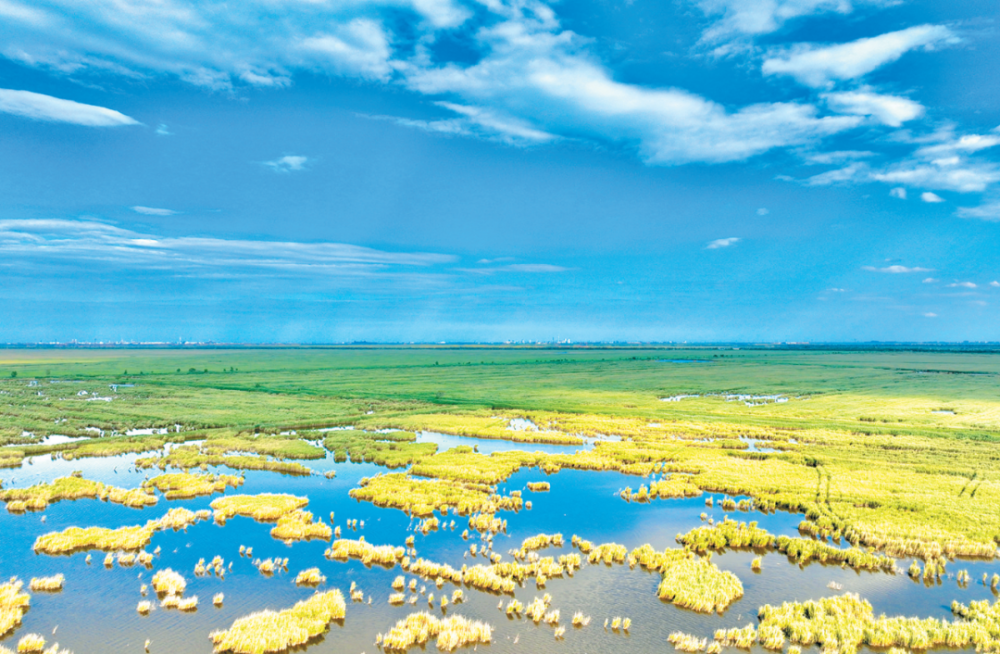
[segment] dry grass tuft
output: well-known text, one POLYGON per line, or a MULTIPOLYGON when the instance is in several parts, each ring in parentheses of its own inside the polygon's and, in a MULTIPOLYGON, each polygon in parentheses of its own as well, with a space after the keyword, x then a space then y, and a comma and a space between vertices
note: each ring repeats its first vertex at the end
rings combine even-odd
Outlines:
POLYGON ((266 610, 237 619, 228 630, 213 632, 210 636, 216 652, 232 652, 236 654, 261 654, 284 651, 292 647, 303 645, 324 632, 331 621, 343 619, 346 613, 346 606, 340 590, 332 590, 327 592, 314 594, 311 598, 296 603, 292 608, 279 611, 266 610))
POLYGON ((285 494, 260 494, 258 495, 235 495, 218 498, 210 504, 215 513, 215 520, 222 523, 237 515, 249 517, 260 522, 277 522, 281 517, 294 511, 305 507, 309 502, 306 498, 285 494))
POLYGON ((23 583, 16 578, 12 578, 7 583, 0 585, 0 637, 4 637, 19 625, 30 604, 30 596, 22 591, 23 583))
POLYGON ((307 569, 298 573, 295 581, 296 585, 311 586, 318 586, 326 581, 326 577, 322 575, 318 567, 307 569))
POLYGON ((52 576, 32 578, 29 585, 30 590, 34 592, 56 592, 62 590, 65 578, 63 574, 60 573, 52 576))
POLYGON ((400 621, 385 635, 379 634, 376 641, 387 651, 404 651, 415 646, 423 647, 430 638, 436 638, 437 647, 441 650, 449 652, 461 646, 491 643, 492 627, 484 622, 468 620, 462 616, 453 616, 440 619, 429 613, 423 612, 410 614, 406 619, 400 621))

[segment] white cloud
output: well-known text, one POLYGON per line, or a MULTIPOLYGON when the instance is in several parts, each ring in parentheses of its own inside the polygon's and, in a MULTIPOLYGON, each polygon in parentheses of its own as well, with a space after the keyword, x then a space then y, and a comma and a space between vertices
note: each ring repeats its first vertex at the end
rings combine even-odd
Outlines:
POLYGON ((462 105, 448 102, 436 102, 437 105, 459 115, 459 117, 434 120, 418 120, 393 116, 367 116, 375 119, 392 121, 399 125, 423 130, 429 132, 448 135, 475 136, 514 145, 525 146, 553 141, 559 137, 551 133, 536 129, 526 122, 485 108, 462 105))
POLYGON ((876 153, 869 151, 845 150, 838 151, 807 153, 802 155, 806 162, 810 164, 818 164, 831 165, 873 157, 876 153))
POLYGON ((263 162, 264 165, 269 167, 276 172, 281 173, 285 173, 304 170, 309 159, 305 156, 293 155, 286 155, 275 160, 263 162))
POLYGON ((827 289, 829 292, 833 292, 840 293, 847 292, 847 289, 841 288, 831 288, 827 289))
POLYGON ((156 134, 163 136, 172 135, 172 132, 170 132, 168 126, 162 123, 158 125, 155 131, 156 134))
POLYGON ((891 184, 904 184, 908 186, 920 186, 962 192, 982 192, 989 185, 1000 180, 1000 167, 990 162, 976 163, 960 160, 924 162, 919 160, 909 159, 890 166, 882 171, 871 173, 871 179, 891 184))
POLYGON ((923 314, 924 317, 933 318, 939 317, 937 313, 929 312, 928 312, 923 314))
POLYGON ((867 176, 869 169, 868 165, 863 163, 856 163, 837 169, 818 174, 807 178, 804 183, 810 186, 825 186, 856 181, 867 176))
POLYGON ((514 272, 537 273, 563 272, 569 270, 561 266, 549 264, 511 264, 496 269, 498 270, 514 272))
POLYGON ((108 127, 140 124, 135 120, 117 111, 99 106, 84 104, 47 95, 21 90, 0 89, 0 112, 7 113, 41 121, 60 122, 91 127, 108 127))
POLYGON ((178 212, 170 209, 139 206, 132 206, 132 210, 141 214, 155 216, 169 216, 177 214, 178 212))
POLYGON ((990 286, 993 287, 1000 287, 1000 281, 993 280, 995 281, 990 282, 990 286))
MULTIPOLYGON (((740 161, 780 147, 809 145, 864 123, 863 115, 823 115, 814 105, 798 102, 763 103, 731 109, 702 96, 678 88, 650 88, 618 81, 591 51, 591 41, 563 28, 551 7, 540 0, 480 0, 480 26, 469 35, 472 46, 482 55, 477 64, 443 61, 430 50, 442 31, 461 25, 474 14, 459 0, 357 0, 243 3, 218 11, 214 5, 188 0, 158 0, 124 8, 120 0, 94 0, 88 3, 48 0, 34 21, 18 19, 0 31, 7 38, 0 51, 26 64, 77 76, 93 71, 138 77, 166 74, 209 88, 227 89, 235 86, 280 87, 291 83, 296 70, 342 75, 399 85, 429 95, 457 116, 438 120, 397 119, 398 123, 434 132, 493 139, 525 146, 563 138, 586 139, 635 147, 648 164, 740 161), (399 24, 398 8, 415 13, 404 35, 394 34, 390 26, 399 24)), ((805 0, 780 0, 774 17, 797 15, 805 0)))
POLYGON ((973 218, 995 222, 1000 221, 1000 200, 995 202, 985 203, 975 207, 960 207, 957 212, 960 217, 967 218, 973 218))
POLYGON ((332 32, 319 34, 301 40, 299 44, 303 51, 307 52, 307 58, 313 59, 320 68, 330 70, 344 74, 356 74, 365 78, 387 80, 392 70, 390 59, 392 54, 389 38, 379 23, 371 19, 357 18, 344 25, 335 26, 332 32))
POLYGON ((759 216, 764 216, 769 214, 771 212, 765 207, 761 207, 756 210, 756 214, 759 216))
POLYGON ((908 51, 922 47, 930 47, 937 43, 956 38, 946 26, 926 24, 841 44, 831 45, 799 44, 780 54, 776 53, 764 61, 762 71, 764 75, 790 75, 802 84, 813 87, 822 87, 832 85, 833 81, 859 78, 888 63, 895 61, 908 51))
POLYGON ((741 239, 737 237, 731 237, 727 238, 722 238, 714 240, 707 244, 706 249, 716 249, 729 247, 738 243, 741 239))
POLYGON ((838 113, 867 116, 871 116, 883 124, 893 127, 899 127, 902 123, 922 116, 924 112, 923 106, 907 98, 876 93, 867 88, 859 91, 828 93, 821 96, 825 101, 830 109, 838 113))
POLYGON ((893 265, 884 267, 863 266, 862 269, 867 271, 894 274, 906 274, 918 272, 930 272, 930 269, 919 267, 908 267, 900 265, 893 265))
POLYGON ((941 203, 945 202, 944 198, 932 192, 923 192, 920 197, 921 200, 926 203, 941 203))
POLYGON ((928 277, 923 280, 922 279, 922 283, 927 284, 936 283, 940 281, 940 280, 930 277, 928 277))
POLYGON ((201 237, 166 237, 140 233, 113 225, 91 221, 46 220, 0 220, 0 242, 6 257, 32 258, 49 263, 58 260, 89 262, 143 269, 168 269, 173 271, 213 268, 281 269, 287 271, 356 274, 368 274, 396 266, 425 267, 454 262, 457 258, 448 254, 392 252, 341 243, 311 243, 201 237))
POLYGON ((896 198, 905 200, 907 197, 907 192, 906 188, 902 187, 896 187, 890 190, 890 196, 896 198))
MULTIPOLYGON (((303 0, 299 2, 246 2, 229 5, 223 11, 216 5, 195 0, 158 0, 151 2, 48 0, 28 17, 8 16, 1 50, 6 56, 31 65, 71 74, 105 70, 140 78, 149 72, 171 74, 191 83, 212 88, 229 88, 239 83, 270 88, 290 83, 290 71, 300 67, 317 72, 355 75, 382 80, 389 72, 392 36, 381 24, 384 14, 402 9, 413 14, 404 18, 419 37, 463 24, 473 13, 459 0, 303 0)), ((5 4, 22 5, 21 0, 4 0, 5 4)))
POLYGON ((576 34, 561 29, 550 10, 538 3, 526 3, 535 13, 525 12, 478 32, 477 38, 488 55, 472 66, 450 64, 434 67, 408 65, 401 68, 407 87, 425 94, 454 94, 473 106, 490 106, 494 111, 519 117, 537 130, 590 136, 602 140, 637 143, 643 159, 652 164, 677 164, 697 161, 714 162, 742 160, 774 148, 812 142, 856 126, 864 120, 854 116, 819 116, 815 106, 795 103, 756 104, 731 112, 721 105, 681 89, 669 88, 652 89, 619 82, 585 50, 586 42, 576 34))
POLYGON ((974 282, 965 281, 963 282, 956 282, 948 285, 949 287, 956 288, 965 288, 974 289, 978 287, 974 282))
POLYGON ((896 0, 857 0, 853 3, 849 0, 699 0, 698 5, 706 15, 719 18, 703 33, 703 41, 714 42, 733 37, 762 35, 778 31, 787 21, 800 17, 829 12, 848 14, 852 12, 855 4, 888 5, 895 4, 896 0))

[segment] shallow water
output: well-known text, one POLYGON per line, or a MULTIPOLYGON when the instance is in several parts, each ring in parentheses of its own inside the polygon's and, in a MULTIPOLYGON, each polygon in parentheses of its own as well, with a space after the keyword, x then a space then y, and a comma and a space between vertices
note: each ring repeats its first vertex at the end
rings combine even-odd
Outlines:
MULTIPOLYGON (((59 594, 32 593, 32 606, 21 627, 1 642, 10 648, 25 632, 41 633, 78 654, 136 651, 150 638, 152 652, 211 653, 208 634, 255 610, 286 608, 314 592, 292 584, 297 571, 317 565, 328 578, 325 588, 336 587, 346 593, 354 580, 373 604, 348 604, 346 620, 308 648, 309 652, 376 652, 373 638, 413 611, 428 609, 425 596, 414 606, 388 606, 391 580, 402 571, 329 561, 322 554, 328 543, 316 541, 286 545, 269 537, 270 525, 234 517, 224 528, 205 521, 180 532, 158 532, 147 549, 163 548, 151 571, 141 567, 104 569, 102 553, 95 553, 89 566, 83 553, 58 557, 33 554, 31 548, 36 536, 73 525, 119 527, 157 518, 173 507, 206 508, 215 496, 175 502, 162 501, 155 507, 138 510, 93 500, 55 503, 44 512, 15 515, 0 511, 0 578, 66 574, 65 590, 59 594), (201 604, 195 614, 158 609, 145 618, 136 613, 140 585, 165 566, 181 572, 189 582, 186 596, 197 595, 201 604), (254 547, 254 558, 289 557, 289 571, 266 578, 237 553, 241 544, 254 547), (233 569, 224 578, 194 576, 193 569, 199 558, 209 559, 220 554, 233 569), (224 607, 211 606, 212 594, 225 592, 224 607)), ((530 584, 515 593, 523 603, 549 592, 565 626, 577 609, 593 617, 590 626, 580 630, 568 627, 564 642, 554 641, 552 627, 507 617, 496 605, 509 599, 464 588, 467 601, 446 612, 486 620, 496 628, 490 652, 673 652, 665 638, 676 629, 709 638, 715 629, 753 623, 760 604, 819 598, 851 590, 870 600, 878 613, 949 617, 951 600, 993 599, 989 589, 974 581, 1000 568, 993 562, 953 562, 944 583, 927 588, 902 574, 866 573, 815 564, 801 568, 776 552, 764 554, 762 573, 749 570, 753 552, 731 552, 712 558, 721 568, 734 572, 744 583, 745 595, 722 616, 698 614, 661 602, 655 595, 660 576, 622 566, 586 565, 571 578, 551 579, 543 591, 530 584), (628 635, 603 630, 605 618, 630 617, 634 623, 628 635), (966 568, 974 579, 967 589, 959 589, 952 575, 966 568), (841 583, 843 591, 828 589, 829 582, 841 583)), ((626 503, 617 494, 625 486, 637 487, 646 480, 617 473, 564 470, 551 476, 534 469, 520 471, 499 487, 501 491, 521 490, 533 509, 500 514, 508 520, 508 533, 495 536, 494 550, 510 560, 507 551, 538 532, 563 532, 567 546, 542 550, 541 555, 566 553, 573 533, 597 543, 615 541, 631 548, 648 542, 658 549, 676 546, 675 536, 703 523, 699 516, 703 511, 718 521, 726 515, 719 506, 705 507, 705 497, 626 503), (528 492, 527 481, 549 480, 551 492, 528 492)), ((402 512, 354 501, 346 494, 362 478, 385 470, 370 464, 337 463, 329 458, 305 462, 318 473, 335 469, 337 477, 290 477, 267 472, 247 472, 245 485, 232 493, 286 492, 310 497, 309 510, 327 520, 333 510, 337 526, 354 517, 366 523, 355 532, 344 528, 343 538, 363 536, 373 544, 402 545, 416 523, 402 512)), ((20 469, 0 471, 5 486, 25 486, 81 470, 86 477, 125 487, 137 487, 148 474, 131 467, 136 455, 67 461, 38 456, 20 469)), ((419 556, 455 566, 486 562, 468 554, 468 544, 480 542, 476 533, 467 542, 460 537, 468 519, 450 515, 457 527, 415 536, 419 556)), ((511 449, 566 451, 566 446, 519 444, 424 433, 419 436, 447 447, 472 441, 484 452, 511 449)), ((732 519, 754 520, 774 534, 797 535, 798 514, 733 513, 732 519)), ((442 592, 426 581, 417 581, 439 599, 442 592)))
POLYGON ((510 451, 539 452, 550 454, 571 454, 577 451, 591 449, 597 440, 618 440, 609 438, 601 439, 583 437, 584 443, 579 445, 568 445, 522 442, 494 439, 483 439, 459 436, 426 431, 421 431, 417 434, 417 442, 432 442, 437 443, 439 452, 460 446, 471 447, 484 454, 490 454, 494 452, 510 451))

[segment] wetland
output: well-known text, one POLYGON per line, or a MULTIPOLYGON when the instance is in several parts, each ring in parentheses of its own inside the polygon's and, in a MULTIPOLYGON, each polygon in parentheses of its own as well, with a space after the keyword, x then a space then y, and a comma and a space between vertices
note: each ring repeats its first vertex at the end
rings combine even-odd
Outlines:
POLYGON ((994 352, 621 348, 371 348, 0 351, 0 580, 0 646, 14 651, 30 635, 71 652, 364 652, 485 647, 491 652, 836 651, 951 648, 990 651, 1000 648, 999 567, 995 559, 1000 530, 1000 357, 994 352))

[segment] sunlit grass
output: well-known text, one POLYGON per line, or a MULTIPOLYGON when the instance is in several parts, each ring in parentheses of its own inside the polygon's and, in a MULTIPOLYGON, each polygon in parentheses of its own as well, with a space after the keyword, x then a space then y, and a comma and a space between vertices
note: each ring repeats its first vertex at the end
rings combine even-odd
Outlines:
POLYGON ((298 602, 292 608, 279 611, 265 610, 237 619, 228 629, 214 632, 210 635, 215 652, 232 652, 236 654, 260 654, 283 651, 292 647, 304 645, 314 638, 325 632, 330 622, 344 618, 346 614, 346 605, 339 589, 314 594, 309 599, 298 602))

